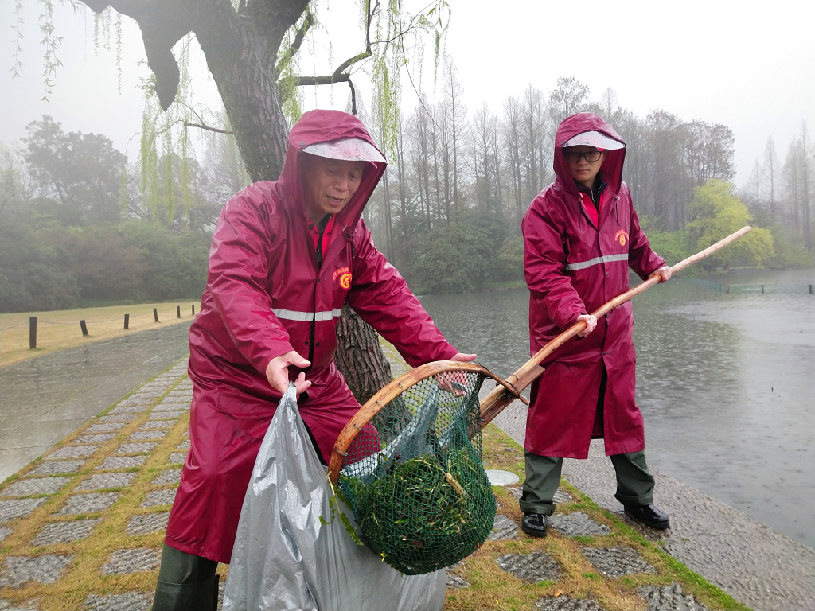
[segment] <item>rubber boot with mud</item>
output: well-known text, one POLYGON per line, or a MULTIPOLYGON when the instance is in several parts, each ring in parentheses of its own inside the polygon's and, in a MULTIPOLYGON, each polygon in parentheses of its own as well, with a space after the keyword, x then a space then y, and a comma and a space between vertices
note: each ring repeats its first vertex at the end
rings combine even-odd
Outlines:
POLYGON ((214 574, 218 564, 211 560, 179 551, 165 544, 162 553, 162 559, 152 611, 216 611, 219 591, 218 587, 220 575, 214 574))

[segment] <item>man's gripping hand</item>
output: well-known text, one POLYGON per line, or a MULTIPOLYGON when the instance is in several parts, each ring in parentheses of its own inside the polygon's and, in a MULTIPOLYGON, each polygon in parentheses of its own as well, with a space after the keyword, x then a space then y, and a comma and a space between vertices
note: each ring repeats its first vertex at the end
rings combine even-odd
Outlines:
MULTIPOLYGON (((304 358, 295 351, 290 351, 271 360, 267 366, 266 371, 266 377, 271 386, 277 390, 282 394, 286 392, 289 382, 288 370, 289 364, 299 368, 304 368, 309 366, 310 362, 304 358)), ((297 396, 311 386, 311 382, 305 379, 305 373, 302 371, 294 382, 296 389, 297 396)))
POLYGON ((584 314, 577 317, 577 322, 582 321, 586 321, 586 327, 582 331, 578 332, 578 337, 585 337, 591 333, 595 328, 597 324, 597 318, 590 314, 584 314))
POLYGON ((672 275, 672 271, 670 267, 666 266, 659 268, 650 274, 649 279, 650 277, 659 276, 659 282, 662 283, 666 282, 670 279, 672 275))

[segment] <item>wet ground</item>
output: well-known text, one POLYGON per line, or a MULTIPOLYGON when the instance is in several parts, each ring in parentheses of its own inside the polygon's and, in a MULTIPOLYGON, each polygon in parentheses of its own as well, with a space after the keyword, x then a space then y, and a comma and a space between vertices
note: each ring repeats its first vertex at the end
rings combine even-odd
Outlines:
POLYGON ((97 342, 2 367, 0 371, 0 392, 3 396, 0 414, 0 482, 13 474, 143 382, 188 354, 189 322, 169 327, 141 332, 122 338, 97 342))
MULTIPOLYGON (((137 389, 134 395, 118 403, 109 415, 93 422, 71 444, 52 454, 3 491, 0 538, 12 535, 15 521, 49 507, 49 499, 61 499, 52 509, 55 517, 37 535, 37 546, 58 545, 60 541, 88 536, 120 495, 133 505, 133 516, 122 526, 129 537, 163 529, 187 443, 179 426, 190 396, 189 383, 180 383, 186 369, 182 363, 158 379, 137 389), (143 498, 128 498, 129 478, 150 478, 151 491, 143 498), (80 482, 69 476, 91 465, 94 475, 80 482), (106 436, 127 432, 124 444, 106 436), (165 465, 157 478, 143 470, 143 465, 154 472, 165 465), (74 513, 87 519, 66 522, 74 513)), ((673 478, 658 473, 657 502, 672 515, 672 529, 667 533, 641 531, 652 540, 663 539, 665 550, 740 601, 760 610, 815 610, 815 552, 720 501, 673 478)), ((87 424, 90 419, 172 362, 175 354, 186 354, 186 331, 173 326, 124 346, 109 345, 77 354, 60 353, 61 361, 20 363, 21 369, 3 368, 3 439, 11 442, 10 458, 27 463, 37 449, 87 424), (12 390, 14 412, 7 411, 9 386, 12 390), (6 422, 17 427, 6 431, 6 422)), ((566 461, 564 477, 600 504, 618 513, 621 508, 612 497, 614 476, 600 446, 594 446, 589 461, 566 461)), ((70 565, 69 557, 39 552, 35 557, 4 558, 6 585, 33 578, 48 580, 70 565)), ((131 574, 154 569, 157 560, 154 552, 121 546, 99 561, 102 573, 131 574)), ((135 591, 112 595, 94 595, 84 602, 84 609, 148 609, 149 595, 135 591)), ((517 441, 522 441, 526 411, 517 403, 500 416, 497 423, 517 441)), ((682 593, 670 588, 646 593, 657 609, 690 608, 682 593)), ((596 527, 573 513, 572 521, 561 524, 562 529, 596 527)), ((507 559, 508 567, 514 563, 538 570, 537 559, 507 559)), ((500 532, 512 532, 513 524, 496 525, 500 532)), ((599 556, 595 560, 602 566, 615 560, 599 556)), ((618 564, 627 566, 633 560, 624 558, 618 564)), ((9 470, 4 453, 3 470, 9 470)))
MULTIPOLYGON (((757 291, 726 294, 681 278, 653 288, 634 299, 635 325, 634 337, 637 350, 637 401, 643 413, 649 464, 811 547, 815 547, 815 519, 810 509, 815 503, 815 396, 812 391, 815 378, 815 296, 807 294, 807 284, 815 284, 815 270, 763 271, 724 274, 713 279, 722 285, 752 285, 757 291), (791 290, 796 293, 770 292, 769 288, 791 290), (760 284, 766 284, 767 294, 760 294, 760 284)), ((527 327, 528 291, 522 290, 425 297, 421 300, 447 337, 462 351, 479 353, 479 361, 499 375, 508 375, 527 361, 529 345, 527 327)))
MULTIPOLYGON (((602 440, 594 440, 587 460, 565 459, 562 476, 570 483, 592 498, 598 505, 615 513, 647 537, 658 541, 668 553, 741 602, 756 610, 769 611, 815 611, 815 550, 771 528, 741 511, 652 467, 656 480, 654 503, 671 516, 671 529, 661 532, 642 527, 627 518, 620 503, 613 497, 616 487, 616 479, 612 465, 605 455, 602 440)), ((496 418, 495 423, 519 443, 523 443, 526 423, 526 408, 516 402, 496 418)))
MULTIPOLYGON (((19 478, 0 489, 0 539, 3 543, 0 583, 4 595, 0 609, 22 611, 45 608, 90 611, 149 611, 164 532, 185 456, 190 446, 186 422, 193 387, 187 378, 184 359, 113 405, 104 415, 92 418, 62 445, 22 470, 19 478)), ((508 503, 496 518, 490 543, 481 550, 484 558, 528 585, 539 584, 527 609, 602 611, 596 587, 619 597, 618 579, 627 580, 627 600, 649 611, 704 611, 709 608, 676 581, 676 575, 655 550, 632 546, 631 539, 619 533, 619 526, 592 508, 569 511, 578 499, 560 490, 556 496, 562 512, 553 519, 552 529, 577 543, 578 555, 565 557, 555 536, 525 542, 518 529, 516 499, 520 490, 516 485, 501 495, 508 503), (591 577, 591 588, 577 600, 561 594, 558 581, 577 570, 591 577)), ((479 574, 476 559, 469 557, 448 571, 447 596, 463 598, 479 574)), ((517 446, 510 462, 516 465, 521 455, 517 446)), ((496 448, 500 460, 507 460, 505 450, 496 448)))

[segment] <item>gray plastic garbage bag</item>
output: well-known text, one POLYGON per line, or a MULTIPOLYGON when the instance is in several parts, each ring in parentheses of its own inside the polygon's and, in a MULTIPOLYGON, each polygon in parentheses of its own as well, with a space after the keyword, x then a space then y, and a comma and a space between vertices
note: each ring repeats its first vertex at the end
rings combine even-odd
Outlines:
MULTIPOLYGON (((422 575, 405 576, 381 561, 380 557, 352 540, 336 511, 333 520, 331 506, 332 491, 326 474, 313 448, 297 407, 294 386, 290 386, 280 402, 259 451, 243 504, 225 590, 223 609, 227 611, 276 611, 280 610, 337 611, 440 611, 444 603, 446 575, 444 570, 422 575)), ((339 507, 353 524, 353 514, 340 502, 339 507)))

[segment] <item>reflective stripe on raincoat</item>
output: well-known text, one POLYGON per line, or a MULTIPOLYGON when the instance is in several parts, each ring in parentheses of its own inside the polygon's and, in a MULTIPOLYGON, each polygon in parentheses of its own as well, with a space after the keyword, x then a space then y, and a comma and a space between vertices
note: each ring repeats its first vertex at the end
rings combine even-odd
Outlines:
MULTIPOLYGON (((529 321, 531 355, 575 322, 579 315, 592 312, 608 301, 629 289, 629 267, 643 279, 666 263, 651 248, 639 225, 628 188, 621 179, 625 150, 608 151, 600 171, 606 186, 601 195, 597 222, 592 218, 593 204, 588 196, 578 191, 563 155, 562 144, 577 134, 595 130, 622 142, 616 132, 600 118, 590 113, 581 113, 565 119, 558 128, 554 156, 555 181, 534 198, 523 220, 525 278, 530 291, 529 321)), ((635 403, 635 352, 632 337, 633 326, 632 303, 628 302, 599 320, 596 329, 585 338, 574 338, 557 350, 543 364, 547 371, 533 384, 525 441, 526 451, 545 456, 587 458, 591 436, 604 436, 607 455, 634 452, 644 449, 643 417, 635 403), (595 422, 603 366, 608 374, 602 421, 595 422)))
MULTIPOLYGON (((193 382, 193 399, 190 417, 190 447, 167 530, 167 543, 176 549, 222 562, 229 562, 241 507, 257 452, 281 395, 266 380, 265 370, 272 358, 294 350, 312 362, 305 372, 312 385, 299 401, 301 415, 314 437, 323 457, 328 460, 337 436, 359 406, 335 366, 336 326, 345 302, 395 346, 412 366, 453 356, 457 352, 442 336, 395 268, 378 252, 360 215, 386 167, 384 163, 367 163, 356 195, 336 217, 319 269, 302 194, 299 164, 302 149, 312 144, 353 136, 373 143, 364 126, 354 116, 334 111, 313 111, 305 113, 290 133, 285 164, 279 181, 254 183, 237 194, 225 206, 217 224, 210 253, 208 279, 201 310, 190 330, 190 376, 193 382)), ((290 366, 290 379, 296 378, 300 370, 290 366)))

